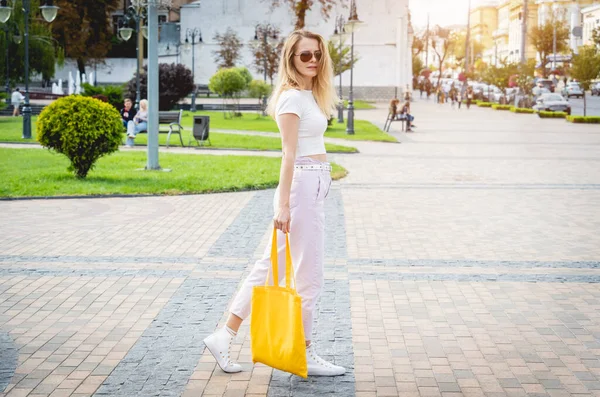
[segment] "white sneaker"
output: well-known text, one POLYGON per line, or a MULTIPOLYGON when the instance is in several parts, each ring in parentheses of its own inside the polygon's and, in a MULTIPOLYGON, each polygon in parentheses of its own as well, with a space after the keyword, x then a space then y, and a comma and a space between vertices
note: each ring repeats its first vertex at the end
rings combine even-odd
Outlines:
POLYGON ((203 340, 207 348, 216 360, 218 365, 225 372, 232 373, 242 372, 242 367, 238 364, 232 361, 230 357, 231 344, 232 344, 234 338, 224 326, 203 340))
POLYGON ((307 357, 308 375, 311 376, 336 376, 343 375, 346 371, 345 367, 338 366, 326 361, 317 355, 312 343, 306 350, 307 357))

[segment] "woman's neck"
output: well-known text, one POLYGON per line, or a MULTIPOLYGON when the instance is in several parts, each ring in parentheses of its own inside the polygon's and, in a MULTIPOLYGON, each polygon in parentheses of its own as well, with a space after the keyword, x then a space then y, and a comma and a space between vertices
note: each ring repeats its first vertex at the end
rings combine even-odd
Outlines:
POLYGON ((311 77, 303 77, 303 78, 300 82, 300 89, 305 90, 312 90, 313 86, 313 78, 311 77))

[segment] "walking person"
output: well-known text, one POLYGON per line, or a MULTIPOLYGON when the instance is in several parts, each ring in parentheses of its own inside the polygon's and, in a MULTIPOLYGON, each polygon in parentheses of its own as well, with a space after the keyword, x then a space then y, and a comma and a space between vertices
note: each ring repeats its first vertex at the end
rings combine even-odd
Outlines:
POLYGON ((467 89, 466 93, 467 101, 467 109, 470 109, 471 104, 474 96, 474 92, 472 86, 469 86, 467 89))
POLYGON ((19 88, 15 88, 11 96, 11 102, 13 106, 13 117, 16 117, 20 115, 20 106, 23 102, 25 98, 21 93, 19 88))
MULTIPOLYGON (((327 127, 328 115, 334 113, 337 100, 333 83, 333 69, 326 42, 320 35, 303 30, 297 30, 290 34, 284 45, 280 61, 277 84, 269 101, 268 111, 276 120, 282 139, 282 158, 279 184, 274 195, 274 226, 277 230, 277 250, 280 276, 285 274, 285 232, 289 235, 297 291, 302 299, 302 319, 306 343, 306 355, 308 375, 333 376, 345 374, 345 368, 329 363, 317 355, 312 339, 313 313, 324 282, 324 203, 331 185, 330 166, 327 159, 323 136, 327 127)), ((235 297, 229 309, 229 315, 226 325, 207 337, 204 342, 222 370, 229 373, 239 372, 243 369, 231 358, 231 344, 242 322, 250 315, 252 290, 256 286, 264 285, 269 276, 269 284, 273 284, 270 257, 272 243, 268 243, 262 258, 257 261, 235 297)))

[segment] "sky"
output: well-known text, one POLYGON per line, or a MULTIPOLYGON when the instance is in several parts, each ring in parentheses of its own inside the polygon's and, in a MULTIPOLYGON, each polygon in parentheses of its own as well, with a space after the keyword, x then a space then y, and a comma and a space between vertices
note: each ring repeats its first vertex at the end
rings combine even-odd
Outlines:
MULTIPOLYGON (((427 13, 430 12, 430 26, 434 26, 438 24, 444 26, 459 24, 466 25, 468 12, 468 0, 409 0, 409 7, 411 12, 412 24, 418 30, 427 26, 427 13)), ((477 0, 472 0, 472 7, 477 3, 477 0)))

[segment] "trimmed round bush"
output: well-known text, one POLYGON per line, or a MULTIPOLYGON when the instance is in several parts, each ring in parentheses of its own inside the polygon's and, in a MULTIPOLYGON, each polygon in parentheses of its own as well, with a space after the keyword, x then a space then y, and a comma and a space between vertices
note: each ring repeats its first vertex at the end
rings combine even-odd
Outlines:
POLYGON ((85 178, 96 162, 100 157, 117 151, 122 139, 123 127, 120 114, 115 108, 108 103, 90 97, 76 96, 67 96, 57 100, 45 108, 38 117, 37 126, 37 139, 43 146, 69 157, 71 164, 69 168, 78 178, 85 178))

